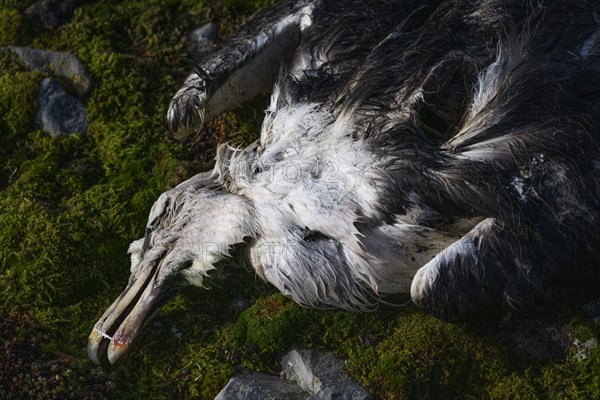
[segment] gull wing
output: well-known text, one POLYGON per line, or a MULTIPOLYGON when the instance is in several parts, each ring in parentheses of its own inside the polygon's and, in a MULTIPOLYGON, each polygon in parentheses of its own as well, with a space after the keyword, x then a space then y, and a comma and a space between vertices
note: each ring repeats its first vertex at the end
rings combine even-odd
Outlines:
POLYGON ((311 23, 311 13, 318 1, 285 1, 272 8, 261 12, 245 24, 239 31, 199 62, 170 102, 167 117, 169 128, 181 138, 194 129, 200 127, 203 121, 235 107, 260 94, 270 94, 274 82, 281 67, 292 55, 299 43, 302 30, 311 23))

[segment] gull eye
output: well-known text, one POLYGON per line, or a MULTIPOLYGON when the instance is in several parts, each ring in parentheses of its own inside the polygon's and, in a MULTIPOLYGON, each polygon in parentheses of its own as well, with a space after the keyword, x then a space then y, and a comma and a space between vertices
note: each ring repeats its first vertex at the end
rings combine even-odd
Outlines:
POLYGON ((189 269, 193 266, 193 262, 192 259, 181 264, 179 268, 178 269, 179 272, 184 271, 189 269))

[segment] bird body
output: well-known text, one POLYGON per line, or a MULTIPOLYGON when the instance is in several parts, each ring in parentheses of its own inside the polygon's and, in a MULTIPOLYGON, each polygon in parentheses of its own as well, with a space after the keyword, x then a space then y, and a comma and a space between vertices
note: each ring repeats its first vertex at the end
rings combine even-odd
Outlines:
POLYGON ((593 2, 541 1, 534 5, 521 1, 438 1, 408 0, 361 2, 355 0, 282 2, 251 19, 240 31, 200 62, 173 99, 168 112, 168 124, 180 137, 194 130, 204 121, 260 93, 272 93, 258 141, 243 149, 220 145, 213 171, 200 174, 160 196, 151 211, 145 236, 131 245, 132 274, 129 285, 91 332, 88 354, 96 362, 106 350, 112 363, 118 359, 160 306, 174 292, 175 282, 203 286, 236 243, 247 246, 247 257, 257 274, 299 303, 307 306, 367 311, 376 308, 385 293, 410 293, 413 301, 439 317, 453 321, 499 317, 508 312, 534 313, 584 299, 600 287, 600 23, 596 18, 600 5, 593 2))

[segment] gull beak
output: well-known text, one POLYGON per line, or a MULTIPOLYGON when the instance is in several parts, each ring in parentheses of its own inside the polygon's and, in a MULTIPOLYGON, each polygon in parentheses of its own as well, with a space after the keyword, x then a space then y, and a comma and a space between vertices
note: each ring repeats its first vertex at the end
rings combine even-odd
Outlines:
POLYGON ((171 296, 170 291, 166 293, 163 289, 155 287, 156 280, 158 273, 158 263, 153 267, 145 268, 139 271, 130 282, 127 287, 106 311, 95 325, 89 337, 87 349, 88 355, 94 363, 99 364, 105 353, 110 363, 113 364, 120 359, 147 325, 152 318, 171 296))

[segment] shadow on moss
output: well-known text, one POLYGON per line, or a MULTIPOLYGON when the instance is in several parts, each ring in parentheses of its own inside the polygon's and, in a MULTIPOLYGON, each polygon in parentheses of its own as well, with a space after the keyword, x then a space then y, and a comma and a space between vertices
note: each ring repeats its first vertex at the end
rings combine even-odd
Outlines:
POLYGON ((30 322, 14 314, 8 318, 0 317, 0 336, 2 343, 2 351, 0 355, 0 386, 2 398, 7 400, 36 399, 71 399, 92 400, 110 398, 117 393, 114 381, 101 368, 92 366, 66 354, 59 354, 54 357, 47 355, 43 349, 52 340, 50 332, 32 326, 30 322))

